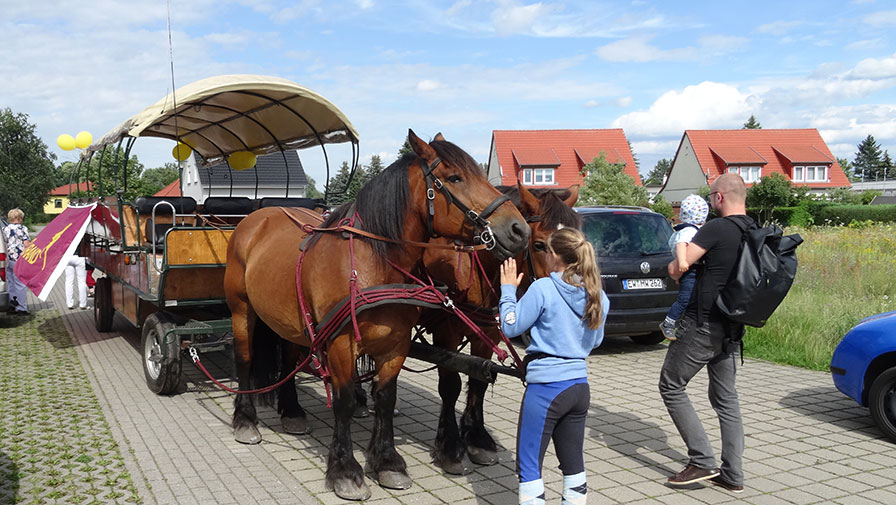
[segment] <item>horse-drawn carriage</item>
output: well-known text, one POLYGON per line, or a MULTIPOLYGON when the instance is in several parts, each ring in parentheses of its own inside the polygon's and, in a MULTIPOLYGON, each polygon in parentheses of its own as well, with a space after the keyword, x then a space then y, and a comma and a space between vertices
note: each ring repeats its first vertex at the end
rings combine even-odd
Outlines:
MULTIPOLYGON (((95 318, 98 331, 109 331, 115 311, 142 329, 143 364, 148 386, 159 395, 173 392, 180 381, 181 360, 187 348, 198 363, 198 352, 232 344, 240 393, 277 388, 285 431, 304 434, 306 427, 293 382, 294 372, 312 365, 333 394, 334 436, 328 461, 327 480, 341 498, 363 499, 370 494, 353 454, 349 427, 356 404, 355 383, 364 377, 374 381, 375 422, 367 459, 381 486, 403 489, 411 485, 404 462, 392 445, 392 419, 398 374, 409 355, 438 364, 444 402, 433 457, 448 473, 465 472, 464 455, 481 464, 495 463, 496 446, 483 425, 482 394, 497 372, 521 376, 518 367, 503 367, 488 359, 494 353, 506 357, 492 311, 476 319, 483 306, 496 305, 494 277, 499 261, 520 254, 531 276, 544 275, 545 236, 559 225, 578 225, 578 216, 569 209, 576 192, 533 194, 521 187, 499 190, 490 185, 471 157, 439 135, 428 144, 409 131, 410 152, 362 188, 356 201, 333 210, 325 220, 318 212, 294 207, 310 201, 285 197, 270 203, 229 193, 166 197, 142 196, 126 202, 120 190, 104 196, 101 188, 84 243, 89 262, 106 275, 96 283, 95 318), (459 428, 453 408, 461 387, 458 370, 471 375, 466 408, 459 428), (414 328, 423 324, 436 347, 410 339, 414 328), (455 353, 469 335, 472 355, 455 353), (372 365, 366 373, 357 368, 362 356, 372 365), (264 360, 271 349, 278 349, 279 359, 264 360)), ((192 148, 201 170, 246 151, 259 155, 319 146, 327 160, 327 144, 350 143, 356 164, 358 135, 340 110, 318 94, 283 79, 249 76, 221 76, 190 84, 131 118, 86 150, 81 165, 89 167, 91 158, 113 152, 122 166, 115 189, 125 187, 128 155, 137 137, 164 137, 192 148)), ((236 439, 247 444, 261 441, 251 395, 236 394, 233 424, 236 439)))

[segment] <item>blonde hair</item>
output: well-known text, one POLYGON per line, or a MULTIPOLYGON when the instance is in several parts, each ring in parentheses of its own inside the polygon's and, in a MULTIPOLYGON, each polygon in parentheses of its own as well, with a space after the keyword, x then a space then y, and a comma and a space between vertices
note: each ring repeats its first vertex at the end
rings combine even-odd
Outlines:
POLYGON ((562 279, 569 284, 584 287, 587 294, 585 313, 582 318, 590 329, 598 329, 603 322, 602 299, 602 283, 594 249, 592 245, 585 237, 582 232, 574 228, 561 228, 551 234, 548 240, 548 250, 557 255, 566 266, 561 275, 562 279))
POLYGON ((24 216, 24 212, 18 208, 12 208, 8 213, 8 221, 10 222, 22 220, 24 216))

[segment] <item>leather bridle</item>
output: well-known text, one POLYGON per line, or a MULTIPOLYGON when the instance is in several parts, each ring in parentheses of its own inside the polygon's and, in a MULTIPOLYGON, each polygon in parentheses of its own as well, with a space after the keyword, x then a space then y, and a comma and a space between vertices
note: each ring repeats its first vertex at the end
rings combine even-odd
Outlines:
POLYGON ((433 170, 442 162, 438 157, 431 163, 421 162, 421 168, 427 189, 426 193, 428 208, 428 219, 427 223, 429 235, 434 238, 438 236, 434 231, 433 225, 435 212, 434 208, 435 190, 441 191, 449 206, 453 205, 463 212, 465 218, 473 224, 481 232, 474 236, 474 242, 478 240, 485 245, 487 250, 493 249, 496 244, 496 240, 490 227, 490 223, 487 219, 498 207, 506 202, 510 201, 509 197, 502 193, 479 213, 473 210, 457 198, 443 183, 440 179, 433 174, 433 170))

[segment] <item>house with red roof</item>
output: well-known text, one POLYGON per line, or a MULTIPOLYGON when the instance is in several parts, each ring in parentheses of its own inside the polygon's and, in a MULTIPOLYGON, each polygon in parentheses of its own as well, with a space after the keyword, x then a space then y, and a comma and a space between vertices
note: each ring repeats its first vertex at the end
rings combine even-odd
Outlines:
POLYGON ((591 162, 603 152, 609 163, 624 163, 626 172, 637 186, 642 184, 632 152, 622 129, 576 129, 572 130, 493 130, 487 173, 488 180, 494 185, 516 185, 519 180, 526 186, 537 187, 565 187, 583 183, 582 167, 591 162))
POLYGON ((688 130, 684 132, 667 178, 659 193, 672 203, 678 203, 689 194, 697 192, 700 187, 708 185, 724 173, 733 172, 740 174, 749 188, 762 177, 775 173, 786 176, 793 186, 808 186, 811 193, 824 193, 838 187, 850 187, 850 182, 817 130, 812 129, 750 129, 728 130, 688 130))
POLYGON ((85 193, 93 190, 93 184, 89 182, 81 182, 77 184, 66 184, 58 187, 50 191, 49 198, 44 207, 43 212, 48 215, 56 215, 62 213, 68 206, 70 202, 70 195, 77 193, 85 193))

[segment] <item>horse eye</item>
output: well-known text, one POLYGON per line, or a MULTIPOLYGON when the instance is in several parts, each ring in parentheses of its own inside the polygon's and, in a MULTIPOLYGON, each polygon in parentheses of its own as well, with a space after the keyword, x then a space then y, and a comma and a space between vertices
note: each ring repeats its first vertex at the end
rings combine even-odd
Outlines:
POLYGON ((539 252, 543 252, 547 251, 545 242, 541 241, 535 241, 533 244, 533 249, 539 252))
POLYGON ((457 175, 451 175, 447 177, 447 181, 453 183, 457 183, 462 181, 461 177, 457 175))

